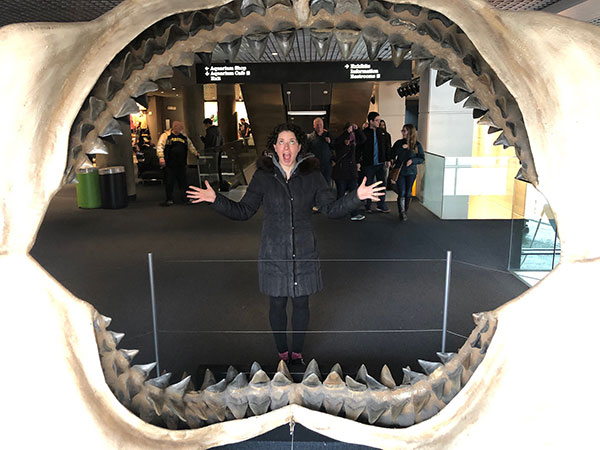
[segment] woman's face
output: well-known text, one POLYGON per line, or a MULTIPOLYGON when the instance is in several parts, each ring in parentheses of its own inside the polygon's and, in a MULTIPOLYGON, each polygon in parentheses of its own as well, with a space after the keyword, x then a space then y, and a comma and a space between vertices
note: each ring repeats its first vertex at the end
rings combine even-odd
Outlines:
POLYGON ((380 123, 380 128, 385 129, 386 129, 386 126, 385 121, 381 120, 380 123))
POLYGON ((294 133, 290 131, 281 131, 278 136, 275 145, 274 143, 274 148, 279 158, 279 161, 282 166, 291 166, 295 164, 297 156, 301 148, 294 133))
POLYGON ((404 126, 401 130, 401 131, 403 138, 406 138, 408 133, 407 129, 404 126))
POLYGON ((353 126, 351 125, 346 129, 348 133, 352 133, 353 131, 353 126))

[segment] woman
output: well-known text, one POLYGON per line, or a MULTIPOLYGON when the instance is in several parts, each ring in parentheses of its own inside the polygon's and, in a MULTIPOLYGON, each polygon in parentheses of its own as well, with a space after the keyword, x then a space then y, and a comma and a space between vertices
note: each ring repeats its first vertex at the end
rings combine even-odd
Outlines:
POLYGON ((367 187, 365 179, 354 193, 337 200, 320 172, 318 161, 313 155, 302 151, 306 136, 298 126, 291 124, 281 124, 275 128, 269 139, 266 154, 257 160, 257 169, 243 198, 238 203, 214 192, 207 181, 205 190, 191 185, 187 195, 193 203, 206 202, 211 203, 216 211, 234 220, 246 220, 253 216, 260 206, 264 205, 264 216, 259 253, 259 290, 271 298, 269 317, 280 359, 289 362, 303 364, 302 351, 309 320, 308 297, 322 289, 322 283, 312 224, 312 207, 316 206, 322 213, 333 218, 341 217, 360 206, 360 201, 368 199, 377 200, 384 188, 375 183, 367 187), (286 331, 287 320, 286 307, 288 296, 293 300, 293 335, 291 356, 288 350, 286 331))
POLYGON ((403 138, 395 142, 391 150, 396 157, 393 169, 400 169, 399 175, 396 184, 396 191, 398 195, 398 208, 400 220, 407 221, 407 212, 410 205, 412 189, 417 175, 417 165, 423 163, 424 159, 424 153, 422 145, 417 140, 417 135, 415 127, 411 124, 405 124, 401 130, 403 138))
MULTIPOLYGON (((334 157, 335 165, 333 166, 332 177, 336 184, 338 199, 344 196, 347 192, 352 192, 357 189, 358 183, 358 178, 356 158, 356 146, 362 144, 366 138, 362 132, 358 132, 358 126, 349 122, 344 125, 343 133, 335 139, 334 146, 335 153, 334 157)), ((364 220, 365 216, 359 213, 358 209, 350 212, 351 220, 356 221, 364 220)))

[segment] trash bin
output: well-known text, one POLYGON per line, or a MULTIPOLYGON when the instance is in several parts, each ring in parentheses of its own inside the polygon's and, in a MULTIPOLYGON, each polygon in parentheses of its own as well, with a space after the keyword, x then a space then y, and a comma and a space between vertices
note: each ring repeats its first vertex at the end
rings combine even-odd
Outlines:
POLYGON ((77 198, 77 203, 78 207, 87 209, 98 208, 101 206, 101 200, 99 176, 98 169, 94 167, 79 169, 76 174, 76 178, 78 182, 76 186, 77 198))
POLYGON ((99 175, 101 199, 102 208, 113 209, 123 208, 127 206, 128 201, 126 179, 125 170, 123 166, 113 166, 99 169, 99 175))

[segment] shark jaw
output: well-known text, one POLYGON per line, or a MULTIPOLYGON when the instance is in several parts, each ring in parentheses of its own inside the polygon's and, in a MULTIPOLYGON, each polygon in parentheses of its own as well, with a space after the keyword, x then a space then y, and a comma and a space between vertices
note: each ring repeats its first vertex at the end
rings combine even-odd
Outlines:
MULTIPOLYGON (((5 129, 0 172, 4 194, 1 201, 2 237, 0 260, 6 316, 14 319, 1 330, 6 340, 19 336, 18 344, 8 345, 6 359, 19 367, 18 388, 5 379, 6 404, 13 410, 10 431, 25 445, 60 442, 64 447, 203 448, 248 439, 292 420, 336 439, 385 448, 460 448, 521 446, 540 447, 582 447, 595 438, 591 415, 580 412, 598 402, 589 376, 583 382, 569 377, 561 384, 549 369, 564 356, 587 361, 594 341, 592 319, 597 312, 597 277, 600 267, 600 240, 594 239, 597 216, 583 195, 573 196, 564 188, 565 166, 577 162, 577 182, 580 192, 598 192, 596 172, 600 157, 594 146, 600 93, 600 32, 593 26, 541 13, 503 13, 492 9, 483 1, 412 1, 388 8, 339 0, 333 9, 328 2, 266 2, 263 16, 260 1, 229 5, 216 1, 127 1, 92 23, 58 25, 54 24, 16 25, 0 28, 0 55, 5 62, 0 77, 8 87, 1 115, 5 129), (316 40, 332 31, 343 45, 352 45, 356 29, 343 22, 356 24, 366 42, 375 47, 384 34, 394 41, 399 56, 407 39, 423 64, 462 80, 473 104, 493 126, 503 129, 506 142, 519 148, 523 170, 520 176, 535 184, 546 196, 554 209, 561 236, 562 264, 540 284, 492 313, 498 324, 485 357, 464 387, 437 415, 405 429, 391 429, 360 423, 293 404, 258 416, 214 424, 195 430, 167 430, 144 423, 121 405, 106 384, 93 325, 98 316, 91 306, 76 298, 52 279, 27 255, 51 197, 72 174, 87 151, 140 86, 158 76, 160 67, 186 65, 188 52, 210 52, 218 43, 231 44, 238 36, 275 31, 281 22, 312 29, 316 40), (208 10, 212 28, 197 15, 198 33, 187 39, 178 39, 177 29, 164 29, 158 43, 165 51, 147 50, 151 56, 142 69, 133 70, 122 88, 114 90, 104 69, 126 69, 113 59, 144 30, 177 13, 208 10), (91 96, 105 103, 106 109, 93 109, 91 96), (134 25, 127 18, 134 14, 138 19, 134 25), (99 112, 90 123, 91 111, 99 112)), ((593 374, 598 363, 587 364, 593 374)))

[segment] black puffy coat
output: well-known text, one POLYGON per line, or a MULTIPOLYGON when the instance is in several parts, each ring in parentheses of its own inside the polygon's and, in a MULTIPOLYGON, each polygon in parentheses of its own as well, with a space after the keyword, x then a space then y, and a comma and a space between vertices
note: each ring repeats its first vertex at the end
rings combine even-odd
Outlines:
POLYGON ((310 154, 303 156, 298 155, 299 162, 287 181, 275 155, 262 156, 257 162, 257 169, 243 197, 238 203, 218 194, 212 208, 220 213, 235 220, 246 220, 253 216, 262 204, 264 208, 264 216, 259 253, 259 288, 262 293, 275 297, 296 297, 313 294, 321 290, 323 286, 312 223, 312 207, 316 206, 322 213, 331 218, 341 218, 359 207, 361 203, 357 196, 356 191, 336 200, 336 195, 327 185, 320 171, 317 159, 310 154))

